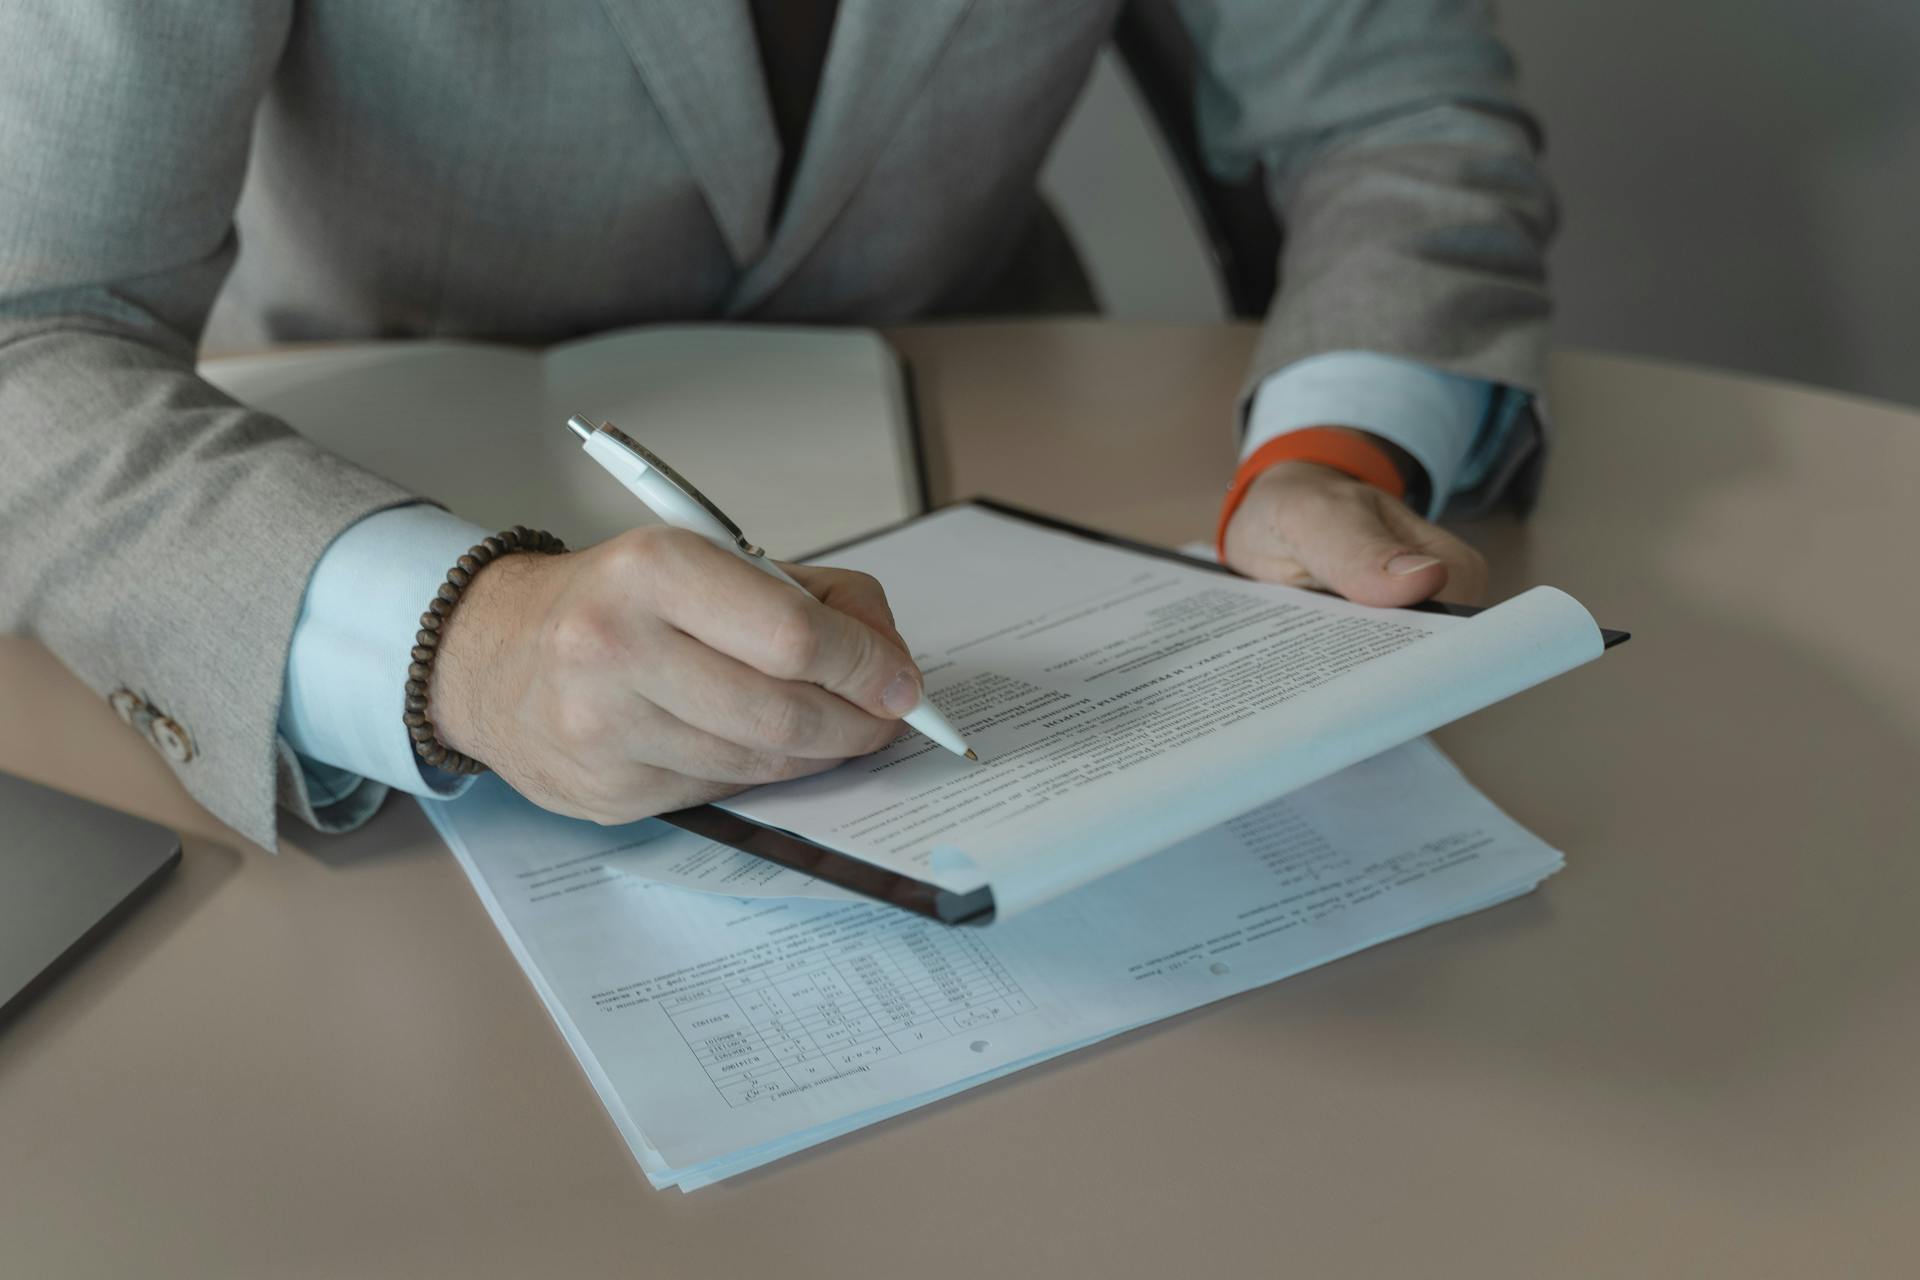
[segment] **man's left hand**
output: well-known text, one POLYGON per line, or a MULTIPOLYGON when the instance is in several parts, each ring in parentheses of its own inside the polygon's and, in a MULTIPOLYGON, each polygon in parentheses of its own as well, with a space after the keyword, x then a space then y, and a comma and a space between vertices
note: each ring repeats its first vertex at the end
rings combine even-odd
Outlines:
POLYGON ((1430 598, 1461 604, 1481 604, 1488 588, 1485 558, 1454 535, 1425 520, 1397 498, 1328 466, 1302 461, 1284 461, 1263 472, 1249 488, 1227 527, 1224 545, 1227 564, 1250 578, 1329 591, 1370 606, 1405 606, 1430 598))

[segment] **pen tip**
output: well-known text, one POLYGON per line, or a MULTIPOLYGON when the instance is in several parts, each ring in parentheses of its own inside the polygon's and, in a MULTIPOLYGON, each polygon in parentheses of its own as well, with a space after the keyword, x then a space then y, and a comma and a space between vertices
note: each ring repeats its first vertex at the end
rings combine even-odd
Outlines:
POLYGON ((979 758, 976 752, 969 748, 964 753, 966 758, 971 761, 978 762, 979 758))

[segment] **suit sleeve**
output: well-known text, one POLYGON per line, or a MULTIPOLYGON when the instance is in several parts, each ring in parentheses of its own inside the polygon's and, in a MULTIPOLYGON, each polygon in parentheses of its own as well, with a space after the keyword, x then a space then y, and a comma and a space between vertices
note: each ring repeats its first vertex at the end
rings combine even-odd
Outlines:
POLYGON ((281 422, 240 405, 195 376, 195 351, 210 306, 236 255, 233 211, 246 167, 252 118, 286 38, 291 0, 252 0, 244 4, 127 4, 112 0, 16 0, 0 8, 0 461, 0 627, 34 635, 151 738, 198 800, 248 839, 273 847, 276 797, 312 818, 297 762, 275 730, 288 642, 310 569, 336 534, 370 512, 408 500, 410 495, 306 442, 281 422))
POLYGON ((1515 97, 1513 60, 1494 35, 1485 5, 1471 0, 1299 0, 1285 5, 1243 0, 1182 0, 1180 8, 1200 65, 1197 123, 1209 166, 1223 178, 1242 177, 1259 165, 1283 235, 1278 289, 1250 370, 1247 399, 1270 376, 1302 361, 1336 352, 1371 352, 1523 392, 1537 392, 1543 375, 1548 312, 1544 252, 1556 220, 1552 195, 1536 163, 1539 130, 1515 97))

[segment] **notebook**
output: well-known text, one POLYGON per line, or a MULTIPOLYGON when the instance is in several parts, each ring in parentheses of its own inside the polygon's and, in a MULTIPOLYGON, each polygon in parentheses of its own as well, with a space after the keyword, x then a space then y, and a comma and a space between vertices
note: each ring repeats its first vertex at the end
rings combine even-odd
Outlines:
POLYGON ((280 417, 326 448, 493 528, 519 523, 550 529, 577 547, 655 520, 639 503, 582 459, 563 422, 575 412, 615 423, 697 481, 722 508, 751 518, 755 538, 775 556, 790 558, 898 521, 925 508, 924 485, 904 366, 882 338, 869 330, 694 324, 618 331, 537 351, 484 343, 439 340, 357 343, 207 360, 201 375, 242 401, 280 417))

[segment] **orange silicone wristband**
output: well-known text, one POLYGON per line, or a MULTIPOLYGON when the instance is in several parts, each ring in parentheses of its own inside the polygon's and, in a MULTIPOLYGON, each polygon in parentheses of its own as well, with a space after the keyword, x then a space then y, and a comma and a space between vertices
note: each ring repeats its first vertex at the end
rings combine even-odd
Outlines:
POLYGON ((1406 482, 1390 455, 1375 442, 1350 430, 1334 427, 1310 427, 1283 434, 1260 446, 1242 462, 1233 479, 1221 509, 1216 534, 1216 552, 1224 564, 1225 554, 1224 540, 1229 523, 1253 481, 1266 470, 1281 461, 1298 460, 1325 465, 1381 489, 1398 499, 1405 496, 1406 482))

